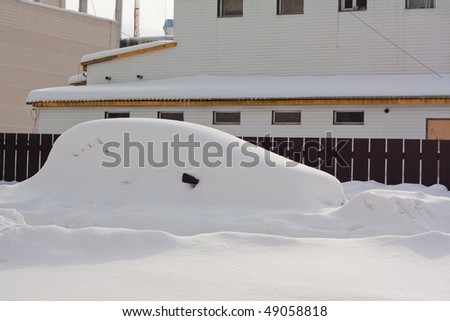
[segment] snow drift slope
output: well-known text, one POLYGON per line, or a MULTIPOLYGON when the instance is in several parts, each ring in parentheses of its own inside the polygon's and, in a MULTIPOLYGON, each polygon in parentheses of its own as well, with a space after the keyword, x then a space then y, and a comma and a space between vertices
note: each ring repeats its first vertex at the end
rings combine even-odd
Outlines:
POLYGON ((0 234, 0 300, 91 300, 335 300, 382 299, 396 300, 415 299, 427 300, 450 299, 448 271, 450 264, 450 235, 435 232, 409 237, 389 236, 365 239, 297 239, 253 234, 231 233, 204 234, 191 237, 179 237, 157 231, 137 231, 117 229, 91 228, 72 230, 53 226, 37 227, 19 227, 0 234))

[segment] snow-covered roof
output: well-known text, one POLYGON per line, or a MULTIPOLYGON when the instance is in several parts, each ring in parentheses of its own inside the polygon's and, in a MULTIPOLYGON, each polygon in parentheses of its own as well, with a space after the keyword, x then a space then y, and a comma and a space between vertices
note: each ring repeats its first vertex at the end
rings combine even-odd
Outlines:
POLYGON ((165 40, 161 40, 127 47, 109 50, 97 52, 95 53, 84 55, 81 60, 81 64, 86 65, 98 62, 99 61, 103 61, 120 57, 121 56, 128 56, 132 54, 146 53, 144 52, 175 46, 177 42, 165 40))
POLYGON ((28 97, 28 103, 45 102, 119 101, 159 101, 170 100, 174 101, 193 100, 258 100, 281 99, 320 99, 347 98, 351 99, 362 98, 366 99, 379 98, 450 98, 450 75, 443 75, 439 77, 435 75, 380 75, 332 76, 287 76, 283 77, 267 76, 226 76, 198 75, 178 78, 139 81, 126 83, 116 83, 92 85, 80 87, 59 87, 35 90, 31 91, 28 97))

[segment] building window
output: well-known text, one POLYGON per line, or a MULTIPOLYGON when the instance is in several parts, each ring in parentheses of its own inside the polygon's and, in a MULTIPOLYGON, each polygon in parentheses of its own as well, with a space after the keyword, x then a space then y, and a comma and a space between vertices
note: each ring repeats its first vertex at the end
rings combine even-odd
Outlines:
POLYGON ((214 112, 213 115, 213 124, 218 125, 240 125, 240 116, 241 118, 240 112, 214 112))
POLYGON ((300 125, 301 123, 301 112, 299 111, 273 111, 272 114, 272 124, 275 125, 300 125))
POLYGON ((358 11, 367 10, 367 0, 339 0, 339 11, 358 11))
POLYGON ((171 120, 184 121, 184 113, 182 112, 158 112, 158 118, 161 119, 167 119, 171 120))
POLYGON ((355 111, 348 112, 350 111, 334 111, 334 119, 333 124, 336 125, 364 125, 364 113, 363 111, 359 111, 353 112, 355 111))
POLYGON ((219 0, 218 3, 218 16, 221 17, 236 17, 243 16, 243 0, 219 0))
POLYGON ((277 9, 277 13, 278 15, 297 14, 303 14, 304 0, 278 0, 277 9))
POLYGON ((105 119, 120 118, 128 118, 130 117, 130 113, 128 112, 105 112, 105 119))
POLYGON ((435 0, 406 0, 406 8, 409 9, 418 9, 431 8, 435 8, 435 0))

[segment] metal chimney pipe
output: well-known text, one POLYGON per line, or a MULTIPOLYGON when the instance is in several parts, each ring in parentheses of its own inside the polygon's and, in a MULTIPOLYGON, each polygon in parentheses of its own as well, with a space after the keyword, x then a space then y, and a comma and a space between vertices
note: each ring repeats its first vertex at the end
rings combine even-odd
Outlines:
POLYGON ((88 0, 79 0, 79 12, 86 13, 88 12, 88 0))
POLYGON ((123 5, 123 0, 116 0, 115 18, 117 22, 117 48, 121 47, 120 46, 120 42, 122 33, 122 25, 123 5))
POLYGON ((135 0, 134 19, 134 37, 139 37, 140 35, 140 0, 135 0))

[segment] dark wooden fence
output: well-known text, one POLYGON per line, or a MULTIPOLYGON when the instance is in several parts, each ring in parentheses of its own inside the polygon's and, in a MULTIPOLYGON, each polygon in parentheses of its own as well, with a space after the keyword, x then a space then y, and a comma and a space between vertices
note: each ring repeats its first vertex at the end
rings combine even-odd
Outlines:
MULTIPOLYGON (((387 184, 414 183, 428 186, 439 183, 450 189, 450 141, 387 139, 305 138, 269 137, 241 137, 247 141, 306 165, 318 168, 335 176, 342 182, 354 180, 364 181, 371 180, 387 184)), ((0 134, 0 181, 22 181, 34 175, 44 164, 53 145, 59 135, 43 134, 0 134)))
POLYGON ((354 180, 363 181, 373 180, 382 183, 392 185, 404 183, 422 184, 428 186, 439 183, 450 189, 450 141, 397 139, 311 138, 266 137, 241 137, 247 141, 265 148, 283 156, 312 167, 318 168, 335 176, 342 182, 354 180))
POLYGON ((59 135, 45 134, 18 134, 8 133, 4 134, 0 133, 0 181, 22 181, 36 174, 46 161, 53 145, 59 135))

